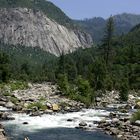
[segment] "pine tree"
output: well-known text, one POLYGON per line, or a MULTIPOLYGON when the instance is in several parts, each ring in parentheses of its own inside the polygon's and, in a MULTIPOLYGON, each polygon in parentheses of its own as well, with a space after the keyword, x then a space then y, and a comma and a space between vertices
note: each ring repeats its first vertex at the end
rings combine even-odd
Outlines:
POLYGON ((106 25, 105 34, 103 40, 103 46, 102 44, 104 51, 104 59, 107 65, 108 65, 109 60, 110 58, 110 54, 112 50, 113 37, 114 29, 114 23, 112 15, 108 20, 108 21, 106 25))

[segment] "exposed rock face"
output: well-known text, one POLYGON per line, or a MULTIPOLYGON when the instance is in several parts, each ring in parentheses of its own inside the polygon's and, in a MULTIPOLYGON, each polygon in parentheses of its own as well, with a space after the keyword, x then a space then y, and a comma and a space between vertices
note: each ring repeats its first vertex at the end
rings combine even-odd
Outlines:
POLYGON ((47 51, 56 55, 57 56, 59 56, 62 52, 66 53, 71 52, 77 49, 78 48, 84 48, 91 47, 92 41, 92 39, 90 35, 86 33, 80 31, 68 29, 65 27, 48 18, 45 14, 39 11, 35 11, 30 9, 24 8, 11 8, 5 9, 7 8, 1 8, 0 11, 0 39, 6 43, 15 45, 19 44, 21 45, 35 47, 39 47, 46 51, 47 51))

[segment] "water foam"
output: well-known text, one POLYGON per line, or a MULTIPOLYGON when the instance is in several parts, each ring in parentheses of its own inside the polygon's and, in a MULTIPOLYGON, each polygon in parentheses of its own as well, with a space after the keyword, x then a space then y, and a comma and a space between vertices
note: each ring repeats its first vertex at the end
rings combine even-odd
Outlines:
POLYGON ((104 110, 85 109, 84 109, 82 111, 78 112, 63 114, 57 113, 59 114, 51 115, 45 115, 34 117, 30 117, 29 115, 23 114, 13 114, 12 117, 15 117, 15 120, 11 121, 3 122, 3 123, 5 126, 10 125, 14 125, 14 129, 18 129, 25 130, 30 132, 30 131, 32 132, 39 129, 56 128, 62 127, 69 128, 73 128, 77 126, 78 126, 81 121, 85 121, 88 125, 93 125, 93 121, 101 121, 104 117, 109 115, 109 112, 108 112, 104 110), (28 125, 24 125, 23 122, 27 122, 29 123, 28 125), (72 119, 74 121, 67 121, 68 119, 72 119))

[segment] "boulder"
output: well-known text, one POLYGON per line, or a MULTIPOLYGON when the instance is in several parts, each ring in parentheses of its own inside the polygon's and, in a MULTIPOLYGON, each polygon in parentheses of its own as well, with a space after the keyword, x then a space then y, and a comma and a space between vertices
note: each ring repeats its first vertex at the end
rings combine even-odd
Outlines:
POLYGON ((81 127, 83 127, 87 126, 87 123, 83 121, 79 123, 80 128, 81 127))
POLYGON ((97 102, 101 102, 102 100, 102 99, 98 97, 94 100, 97 102))
POLYGON ((47 114, 52 114, 53 112, 53 110, 47 109, 43 112, 47 114))
POLYGON ((124 106, 124 109, 130 110, 131 108, 132 110, 132 106, 128 104, 124 106))
POLYGON ((46 105, 50 110, 52 108, 52 104, 48 102, 47 101, 46 105))
POLYGON ((1 115, 1 119, 4 120, 15 120, 15 118, 14 117, 10 117, 9 114, 10 113, 4 113, 1 115))
POLYGON ((37 116, 41 116, 42 115, 38 110, 37 112, 33 112, 29 115, 32 117, 37 116))
POLYGON ((24 125, 30 124, 27 122, 23 122, 24 125))
POLYGON ((7 103, 6 103, 5 107, 10 108, 12 108, 16 105, 14 104, 10 101, 7 103))
POLYGON ((54 111, 58 111, 59 110, 59 106, 57 104, 53 104, 52 107, 53 112, 54 111))
POLYGON ((72 122, 74 120, 72 119, 67 119, 67 122, 72 122))
POLYGON ((22 107, 20 106, 13 106, 12 109, 14 111, 21 111, 22 109, 22 107))
POLYGON ((0 101, 7 102, 7 99, 0 97, 0 101))
POLYGON ((109 115, 110 118, 116 118, 117 114, 113 112, 112 111, 109 115))
POLYGON ((128 113, 128 110, 126 109, 120 109, 119 111, 122 113, 128 113))
POLYGON ((30 83, 28 83, 28 88, 32 88, 34 86, 30 83))
POLYGON ((110 133, 111 135, 115 135, 119 134, 119 130, 116 128, 110 128, 110 133))
POLYGON ((0 101, 0 106, 5 106, 6 102, 2 101, 0 101))
POLYGON ((65 107, 64 108, 65 111, 70 111, 71 109, 71 107, 67 106, 65 107))
POLYGON ((36 112, 37 110, 38 112, 38 108, 39 107, 36 106, 32 107, 32 111, 36 112))
POLYGON ((30 114, 32 111, 32 109, 27 109, 25 110, 26 114, 30 114))
POLYGON ((3 120, 7 120, 7 119, 9 115, 8 113, 3 113, 1 116, 2 121, 3 120))
POLYGON ((138 101, 134 107, 136 109, 140 109, 140 100, 139 103, 138 101))
POLYGON ((137 126, 140 126, 140 120, 136 120, 134 124, 137 126))

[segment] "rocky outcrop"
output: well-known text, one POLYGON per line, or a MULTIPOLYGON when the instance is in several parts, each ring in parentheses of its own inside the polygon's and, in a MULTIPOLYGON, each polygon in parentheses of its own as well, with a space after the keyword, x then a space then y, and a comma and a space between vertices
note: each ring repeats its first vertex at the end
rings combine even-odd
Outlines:
POLYGON ((2 125, 0 123, 0 140, 8 140, 6 137, 5 131, 2 125))
POLYGON ((71 52, 77 49, 78 48, 86 48, 91 47, 92 43, 92 39, 90 35, 82 31, 69 29, 57 23, 53 20, 48 18, 43 12, 39 11, 35 11, 30 9, 24 8, 1 8, 0 11, 0 38, 4 43, 16 45, 18 44, 26 46, 37 47, 39 47, 46 51, 56 55, 57 56, 59 56, 62 52, 66 53, 71 52))
POLYGON ((126 122, 126 119, 122 120, 124 119, 116 119, 116 121, 106 122, 108 121, 102 121, 100 122, 98 127, 102 128, 106 133, 107 134, 115 136, 117 136, 118 139, 123 140, 139 140, 140 138, 140 127, 135 125, 132 125, 129 120, 128 118, 126 122))

